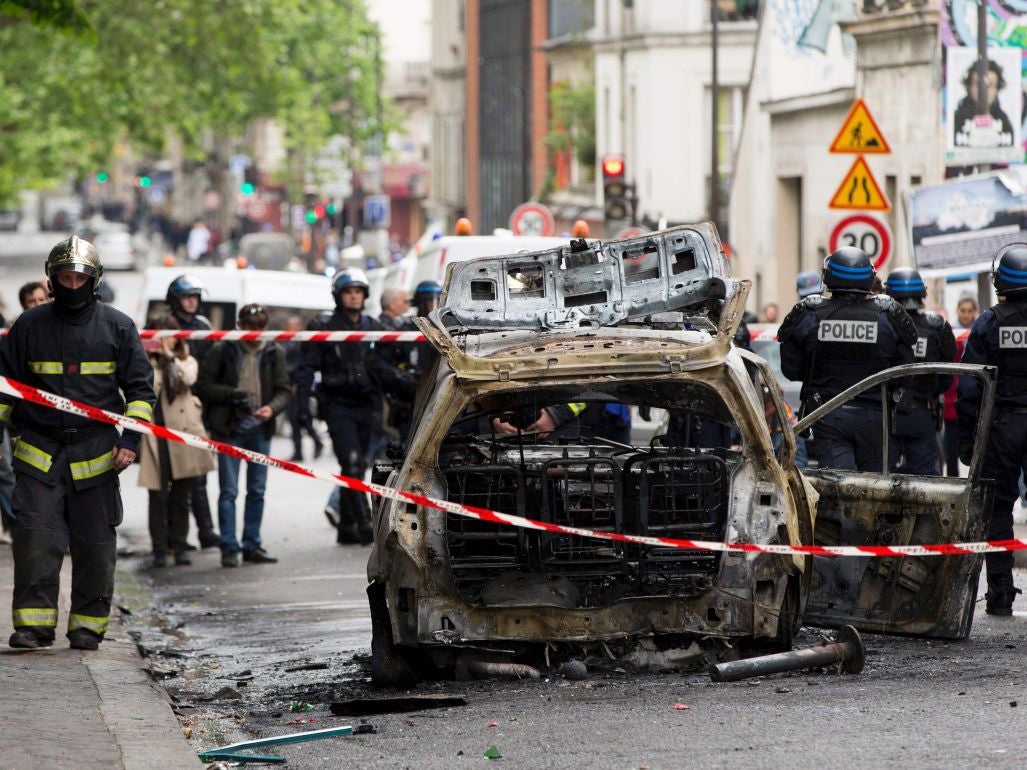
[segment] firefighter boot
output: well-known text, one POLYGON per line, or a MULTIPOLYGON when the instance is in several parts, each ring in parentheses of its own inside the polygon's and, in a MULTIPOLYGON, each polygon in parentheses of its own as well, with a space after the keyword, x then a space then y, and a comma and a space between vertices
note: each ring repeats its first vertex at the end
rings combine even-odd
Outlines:
POLYGON ((988 590, 985 596, 986 600, 986 614, 1001 616, 1011 616, 1013 603, 1016 595, 1023 592, 1014 586, 1011 572, 1007 573, 988 574, 987 578, 988 582, 988 590))
POLYGON ((13 599, 13 624, 15 632, 8 643, 13 647, 28 648, 47 647, 52 645, 57 623, 57 603, 60 573, 66 542, 59 530, 23 527, 17 527, 14 534, 13 553, 15 565, 14 573, 15 583, 13 599))
POLYGON ((73 647, 79 649, 97 649, 94 645, 102 641, 108 627, 110 609, 114 586, 114 576, 116 560, 116 543, 84 543, 73 537, 71 541, 72 571, 71 609, 68 620, 68 637, 73 647), (88 639, 81 632, 87 632, 92 638, 88 639))

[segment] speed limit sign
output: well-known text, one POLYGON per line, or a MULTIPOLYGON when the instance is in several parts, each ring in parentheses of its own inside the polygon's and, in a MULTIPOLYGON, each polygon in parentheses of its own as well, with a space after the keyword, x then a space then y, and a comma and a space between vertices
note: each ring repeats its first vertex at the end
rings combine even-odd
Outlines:
POLYGON ((835 227, 830 235, 829 248, 832 252, 841 247, 846 246, 859 248, 869 256, 875 270, 879 270, 886 262, 892 252, 892 235, 887 225, 873 217, 865 215, 854 215, 842 219, 835 227))

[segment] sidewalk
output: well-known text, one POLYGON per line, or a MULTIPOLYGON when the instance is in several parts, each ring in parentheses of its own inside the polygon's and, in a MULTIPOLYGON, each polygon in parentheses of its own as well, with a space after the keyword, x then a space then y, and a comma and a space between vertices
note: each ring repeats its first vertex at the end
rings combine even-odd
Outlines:
POLYGON ((64 635, 67 613, 67 592, 70 586, 70 560, 66 558, 62 584, 60 622, 54 647, 38 651, 14 651, 5 644, 11 632, 10 601, 13 584, 13 563, 10 546, 0 545, 0 698, 0 770, 27 770, 31 768, 155 768, 197 768, 202 766, 184 736, 164 694, 149 679, 134 643, 123 629, 117 609, 112 613, 110 631, 98 652, 71 650, 64 635))

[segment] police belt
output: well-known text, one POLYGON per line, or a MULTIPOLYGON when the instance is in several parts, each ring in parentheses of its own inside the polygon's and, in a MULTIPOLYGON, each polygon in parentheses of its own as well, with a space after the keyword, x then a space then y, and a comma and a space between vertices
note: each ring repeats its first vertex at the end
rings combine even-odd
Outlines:
POLYGON ((97 437, 111 430, 112 426, 104 425, 95 425, 77 429, 62 429, 35 425, 27 430, 54 441, 63 446, 71 445, 97 437))

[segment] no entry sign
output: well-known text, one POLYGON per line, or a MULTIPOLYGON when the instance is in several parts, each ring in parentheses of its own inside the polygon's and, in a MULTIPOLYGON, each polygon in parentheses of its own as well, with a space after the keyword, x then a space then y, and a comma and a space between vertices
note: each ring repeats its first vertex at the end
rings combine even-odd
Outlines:
POLYGON ((515 235, 530 236, 551 236, 555 234, 555 219, 552 213, 545 205, 534 202, 528 202, 517 207, 510 216, 509 225, 510 229, 515 235))
POLYGON ((855 247, 861 249, 870 257, 875 270, 879 270, 886 262, 892 252, 892 235, 887 225, 873 217, 865 215, 852 215, 841 220, 835 227, 830 235, 829 248, 831 252, 843 246, 855 247))

